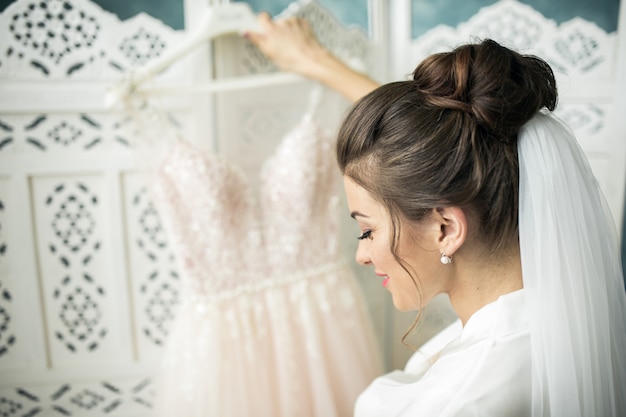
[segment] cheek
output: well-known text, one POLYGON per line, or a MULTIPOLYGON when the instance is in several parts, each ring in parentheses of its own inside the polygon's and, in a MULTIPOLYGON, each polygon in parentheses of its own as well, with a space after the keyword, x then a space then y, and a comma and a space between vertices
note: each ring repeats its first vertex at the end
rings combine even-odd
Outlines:
POLYGON ((389 243, 381 240, 374 240, 371 247, 372 253, 372 258, 375 264, 379 264, 380 266, 384 266, 388 267, 392 265, 397 263, 394 256, 391 251, 389 243))
POLYGON ((429 230, 424 228, 420 228, 412 233, 402 236, 399 244, 398 251, 400 257, 408 262, 415 270, 421 276, 424 271, 432 272, 440 257, 437 244, 435 243, 436 239, 435 234, 429 230))
POLYGON ((406 283, 405 287, 413 288, 413 292, 417 291, 423 293, 428 291, 429 283, 434 279, 436 266, 435 262, 438 258, 438 253, 433 252, 426 249, 420 244, 414 240, 406 240, 401 242, 399 249, 399 257, 404 260, 405 265, 409 272, 403 271, 406 277, 406 283))

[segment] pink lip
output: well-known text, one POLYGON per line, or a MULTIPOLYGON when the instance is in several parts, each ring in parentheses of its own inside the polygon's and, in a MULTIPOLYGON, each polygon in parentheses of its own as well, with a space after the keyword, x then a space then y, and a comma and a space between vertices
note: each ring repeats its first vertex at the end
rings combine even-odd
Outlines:
POLYGON ((385 277, 384 278, 382 282, 382 285, 385 287, 387 287, 389 281, 389 277, 386 275, 381 273, 375 272, 377 276, 385 277))

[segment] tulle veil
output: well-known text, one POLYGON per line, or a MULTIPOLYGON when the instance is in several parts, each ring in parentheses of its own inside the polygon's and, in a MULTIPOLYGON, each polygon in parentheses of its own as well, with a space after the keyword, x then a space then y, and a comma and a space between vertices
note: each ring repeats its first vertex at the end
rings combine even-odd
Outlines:
POLYGON ((613 219, 597 182, 583 153, 570 129, 554 115, 541 112, 522 128, 519 139, 520 189, 520 243, 523 275, 531 340, 533 403, 533 416, 572 417, 626 416, 626 300, 617 234, 613 219))

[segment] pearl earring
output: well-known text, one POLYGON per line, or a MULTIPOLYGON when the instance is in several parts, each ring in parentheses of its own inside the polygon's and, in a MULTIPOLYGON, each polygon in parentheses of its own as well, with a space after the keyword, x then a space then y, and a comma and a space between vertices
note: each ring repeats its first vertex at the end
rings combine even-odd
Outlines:
POLYGON ((442 252, 441 255, 440 262, 445 265, 449 264, 452 262, 452 258, 450 256, 444 255, 446 254, 442 252))

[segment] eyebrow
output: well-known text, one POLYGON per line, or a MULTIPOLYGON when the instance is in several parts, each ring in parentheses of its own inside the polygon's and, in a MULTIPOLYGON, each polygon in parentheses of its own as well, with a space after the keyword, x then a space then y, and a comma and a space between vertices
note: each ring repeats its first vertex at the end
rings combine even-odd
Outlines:
POLYGON ((350 213, 350 217, 353 217, 351 218, 356 219, 356 217, 361 217, 366 218, 370 217, 357 211, 354 211, 350 213))

